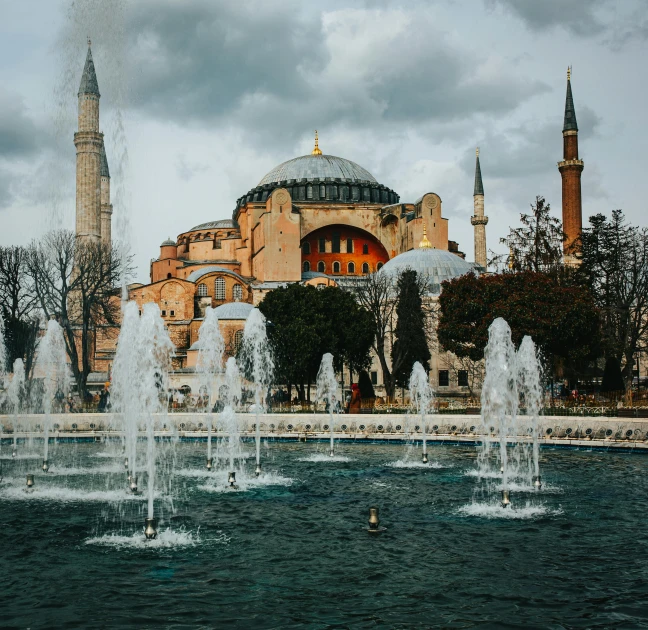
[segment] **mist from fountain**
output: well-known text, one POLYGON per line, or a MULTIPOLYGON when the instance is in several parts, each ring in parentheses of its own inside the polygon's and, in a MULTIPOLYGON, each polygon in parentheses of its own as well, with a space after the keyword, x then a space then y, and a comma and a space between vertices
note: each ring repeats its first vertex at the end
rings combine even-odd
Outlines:
POLYGON ((17 439, 19 427, 19 418, 21 410, 22 401, 24 400, 25 390, 25 371, 22 359, 18 358, 14 361, 13 370, 13 376, 7 388, 7 394, 10 408, 12 415, 13 437, 13 443, 12 456, 16 458, 17 452, 17 439))
POLYGON ((420 415, 421 428, 422 432, 422 459, 423 463, 427 463, 428 459, 427 455, 426 432, 426 415, 430 408, 434 395, 430 385, 428 375, 421 363, 417 361, 413 366, 409 382, 409 387, 411 399, 420 415))
POLYGON ((329 456, 334 457, 334 416, 337 399, 337 384, 333 362, 333 355, 330 353, 325 353, 322 357, 316 380, 317 390, 316 397, 318 402, 327 404, 329 416, 330 438, 330 447, 329 456))
POLYGON ((206 396, 207 402, 206 407, 208 432, 207 441, 207 467, 211 471, 212 461, 212 441, 213 409, 217 387, 217 379, 222 372, 222 367, 224 348, 224 341, 220 330, 218 318, 214 309, 207 307, 202 325, 199 330, 199 347, 196 368, 198 375, 200 396, 206 396))
POLYGON ((532 444, 532 462, 535 487, 541 488, 539 462, 539 444, 538 423, 543 397, 540 368, 540 363, 535 345, 530 336, 524 336, 517 353, 517 383, 518 391, 525 404, 527 416, 531 420, 532 444))
POLYGON ((255 410, 256 418, 255 431, 256 453, 256 475, 260 474, 260 447, 261 443, 260 426, 260 412, 265 409, 265 393, 271 381, 274 369, 274 363, 267 334, 265 316, 255 307, 248 316, 245 324, 241 352, 243 370, 247 379, 253 381, 255 386, 255 410))
POLYGON ((238 421, 235 410, 241 399, 242 394, 241 385, 241 377, 235 357, 229 357, 226 363, 225 382, 223 389, 223 400, 224 406, 221 416, 221 422, 223 429, 228 436, 227 449, 229 464, 229 470, 233 472, 235 464, 235 459, 242 456, 238 421))
POLYGON ((43 471, 47 472, 49 465, 48 461, 49 443, 49 435, 53 401, 58 398, 60 405, 64 405, 70 383, 66 349, 62 328, 54 319, 48 321, 46 331, 38 346, 36 364, 36 374, 43 379, 43 396, 42 401, 44 413, 43 432, 44 441, 43 464, 43 471))

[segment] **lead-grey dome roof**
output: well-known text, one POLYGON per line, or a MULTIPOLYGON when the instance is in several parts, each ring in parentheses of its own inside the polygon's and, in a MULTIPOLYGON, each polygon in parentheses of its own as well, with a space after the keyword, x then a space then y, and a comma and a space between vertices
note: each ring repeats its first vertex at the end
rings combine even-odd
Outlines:
POLYGON ((232 302, 223 304, 215 308, 215 314, 219 320, 246 320, 248 316, 253 309, 253 305, 245 302, 232 302))
POLYGON ((234 228, 238 229, 239 225, 234 221, 230 219, 223 220, 212 221, 197 225, 188 231, 194 231, 207 229, 230 228, 234 228))
POLYGON ((329 155, 304 155, 290 160, 278 165, 265 175, 259 183, 259 186, 288 180, 337 178, 348 181, 361 181, 377 183, 376 179, 365 169, 359 165, 347 159, 329 155))
POLYGON ((378 273, 396 277, 406 269, 411 269, 421 276, 426 277, 430 285, 431 294, 439 294, 441 290, 441 282, 461 276, 472 271, 479 272, 475 265, 448 251, 430 248, 418 248, 403 253, 395 257, 386 263, 378 273))

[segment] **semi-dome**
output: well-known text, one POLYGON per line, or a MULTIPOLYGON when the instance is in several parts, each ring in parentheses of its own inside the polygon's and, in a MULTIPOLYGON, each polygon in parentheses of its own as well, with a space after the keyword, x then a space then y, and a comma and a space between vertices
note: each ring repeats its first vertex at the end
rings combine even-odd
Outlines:
POLYGON ((215 308, 215 314, 219 320, 246 320, 248 316, 253 309, 253 305, 245 302, 232 302, 223 304, 215 308))
POLYGON ((330 155, 305 155, 284 162, 275 167, 262 178, 258 185, 277 183, 289 180, 325 180, 326 178, 337 179, 344 181, 378 183, 371 173, 356 163, 346 159, 330 155))
POLYGON ((193 231, 209 229, 219 229, 232 228, 239 229, 239 225, 234 220, 228 219, 219 220, 203 223, 193 227, 188 231, 193 231))
POLYGON ((396 277, 406 269, 412 269, 419 275, 428 279, 431 293, 440 294, 442 282, 473 272, 478 273, 478 269, 475 265, 448 251, 424 247, 405 252, 393 258, 385 264, 378 273, 396 277))

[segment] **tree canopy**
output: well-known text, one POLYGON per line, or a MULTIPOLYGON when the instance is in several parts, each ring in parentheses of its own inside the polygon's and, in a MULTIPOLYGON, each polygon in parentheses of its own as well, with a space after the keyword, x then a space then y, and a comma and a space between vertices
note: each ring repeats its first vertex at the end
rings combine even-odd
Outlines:
POLYGON ((270 323, 269 336, 274 352, 276 376, 276 382, 299 387, 300 398, 308 397, 308 385, 314 383, 323 353, 330 352, 334 357, 336 370, 341 370, 344 364, 356 373, 370 364, 370 351, 373 338, 371 323, 368 313, 360 307, 351 294, 336 287, 329 287, 319 290, 307 285, 293 284, 276 289, 268 293, 259 307, 270 323))
POLYGON ((567 375, 576 375, 582 371, 585 365, 600 354, 599 314, 591 294, 586 287, 571 284, 559 276, 528 271, 518 273, 476 276, 472 274, 444 282, 439 301, 440 311, 438 338, 442 347, 460 357, 469 357, 474 360, 481 359, 488 339, 488 328, 495 318, 503 317, 510 325, 514 342, 519 345, 524 335, 530 335, 543 353, 547 361, 562 368, 567 375))

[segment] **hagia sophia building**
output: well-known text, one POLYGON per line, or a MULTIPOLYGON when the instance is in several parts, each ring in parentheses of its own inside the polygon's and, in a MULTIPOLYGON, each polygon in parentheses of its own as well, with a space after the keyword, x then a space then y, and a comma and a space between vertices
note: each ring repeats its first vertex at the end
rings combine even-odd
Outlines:
MULTIPOLYGON (((231 218, 203 222, 161 243, 159 254, 150 264, 150 283, 129 285, 129 298, 139 303, 157 302, 176 350, 172 380, 177 387, 193 380, 197 356, 195 345, 206 307, 216 308, 228 355, 236 354, 247 314, 273 289, 294 282, 317 286, 343 286, 374 272, 396 274, 407 266, 427 275, 437 295, 442 281, 473 271, 487 271, 486 224, 480 157, 477 150, 473 199, 474 263, 467 262, 457 243, 448 239, 448 218, 444 218, 441 195, 426 191, 417 201, 403 202, 395 191, 380 182, 363 167, 347 159, 322 153, 316 131, 312 153, 291 159, 276 166, 236 202, 231 218)), ((110 173, 99 122, 100 92, 89 45, 78 96, 78 131, 73 138, 77 150, 76 231, 80 238, 111 243, 110 173)), ((584 166, 578 155, 578 135, 570 79, 568 75, 564 130, 564 160, 558 164, 563 180, 563 224, 567 234, 566 251, 581 232, 580 175, 584 166)), ((114 329, 96 330, 94 371, 109 374, 115 354, 117 335, 114 329)), ((449 393, 464 390, 461 375, 454 381, 438 352, 432 357, 430 381, 449 393)), ((379 389, 383 380, 376 360, 370 376, 379 389)))

